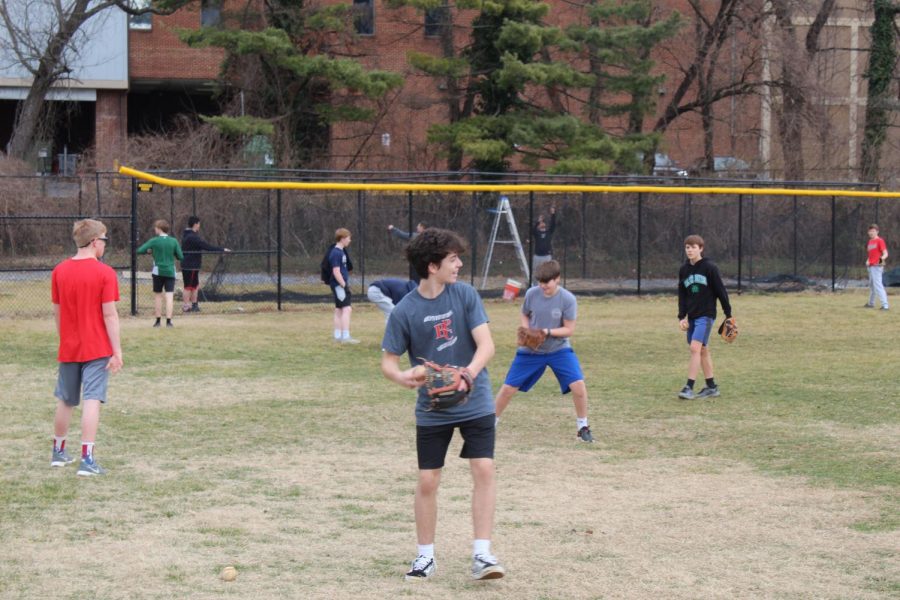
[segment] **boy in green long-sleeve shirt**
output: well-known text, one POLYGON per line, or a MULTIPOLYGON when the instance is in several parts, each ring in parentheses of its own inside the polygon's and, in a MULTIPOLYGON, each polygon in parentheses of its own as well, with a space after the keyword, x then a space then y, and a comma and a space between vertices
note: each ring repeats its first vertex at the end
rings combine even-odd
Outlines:
POLYGON ((175 270, 175 258, 183 262, 183 255, 180 245, 176 239, 168 235, 170 226, 166 220, 160 219, 154 222, 154 230, 157 237, 150 239, 137 249, 138 254, 152 253, 153 259, 153 268, 152 272, 153 288, 155 295, 155 320, 154 327, 160 327, 163 293, 165 293, 166 315, 166 327, 173 327, 172 319, 174 300, 175 270))

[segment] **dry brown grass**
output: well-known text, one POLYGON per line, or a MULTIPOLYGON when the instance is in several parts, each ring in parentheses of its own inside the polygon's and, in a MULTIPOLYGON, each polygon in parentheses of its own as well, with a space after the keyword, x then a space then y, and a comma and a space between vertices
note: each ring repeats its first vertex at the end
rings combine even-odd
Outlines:
MULTIPOLYGON (((416 586, 401 576, 415 552, 412 507, 416 457, 410 393, 384 382, 377 370, 381 317, 367 306, 356 309, 354 331, 365 343, 353 348, 330 345, 326 306, 288 313, 184 318, 172 332, 151 330, 146 319, 125 319, 126 368, 114 381, 102 422, 98 455, 111 472, 104 479, 78 480, 71 469, 48 468, 54 333, 48 321, 0 321, 0 375, 6 383, 0 410, 0 452, 3 456, 0 580, 1 598, 460 598, 889 598, 900 590, 900 533, 896 525, 897 395, 872 404, 864 375, 846 384, 860 387, 860 396, 842 399, 856 407, 809 407, 836 366, 820 361, 783 365, 785 378, 803 381, 785 404, 774 390, 759 390, 753 365, 772 344, 786 343, 757 314, 779 313, 777 319, 802 319, 814 305, 846 308, 850 322, 834 327, 826 337, 845 340, 832 359, 852 362, 866 343, 849 334, 882 315, 851 311, 858 298, 806 295, 793 298, 754 296, 739 299, 740 314, 754 323, 735 347, 715 346, 724 396, 715 402, 684 404, 673 399, 684 370, 680 336, 651 325, 671 315, 670 302, 607 299, 582 301, 579 353, 591 378, 592 424, 599 442, 591 446, 575 443, 571 403, 546 378, 530 394, 517 396, 499 427, 497 453, 499 489, 494 548, 510 572, 502 581, 479 583, 469 581, 471 480, 456 439, 451 447, 441 489, 437 547, 439 576, 416 586), (222 583, 217 573, 228 563, 239 568, 236 582, 222 583), (619 344, 619 324, 647 343, 619 344), (795 461, 773 454, 783 444, 795 461)), ((511 356, 515 308, 492 302, 488 306, 498 347, 491 378, 497 388, 511 356)), ((878 327, 893 327, 893 321, 872 321, 878 327)))

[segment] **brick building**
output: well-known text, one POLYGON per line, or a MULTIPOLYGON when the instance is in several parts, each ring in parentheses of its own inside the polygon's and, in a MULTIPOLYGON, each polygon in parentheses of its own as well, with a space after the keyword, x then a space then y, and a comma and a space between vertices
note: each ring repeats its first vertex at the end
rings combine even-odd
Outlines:
MULTIPOLYGON (((172 115, 182 112, 209 114, 218 110, 211 97, 223 54, 219 49, 191 49, 178 39, 177 29, 217 23, 221 4, 206 0, 167 17, 129 18, 118 10, 89 40, 98 47, 118 51, 114 63, 120 67, 106 79, 79 75, 53 98, 82 105, 66 131, 77 147, 96 146, 97 169, 110 169, 122 153, 128 133, 165 132, 172 115)), ((337 169, 442 170, 446 163, 424 139, 430 124, 448 121, 447 86, 410 68, 406 53, 414 51, 440 55, 442 42, 433 16, 410 8, 390 9, 384 0, 352 0, 359 15, 355 23, 360 34, 348 52, 368 67, 401 73, 406 80, 402 88, 390 93, 382 102, 383 111, 374 123, 333 126, 329 165, 337 169)), ((843 0, 823 31, 822 44, 830 49, 804 66, 818 124, 813 119, 803 125, 802 152, 810 179, 854 179, 857 173, 865 111, 865 82, 870 14, 858 8, 860 2, 843 0)), ((660 149, 682 167, 695 167, 703 158, 705 144, 718 156, 732 158, 765 175, 780 179, 785 150, 779 135, 781 96, 762 86, 753 94, 729 97, 713 105, 706 128, 698 111, 683 113, 666 127, 660 149)), ((765 35, 756 38, 737 31, 718 55, 714 75, 720 82, 747 76, 762 80, 779 76, 791 49, 790 40, 779 38, 770 19, 760 25, 765 35)), ((654 57, 660 70, 667 74, 667 81, 659 86, 659 114, 647 120, 644 130, 652 130, 673 96, 698 40, 690 24, 678 38, 667 43, 654 57)), ((27 78, 0 71, 0 144, 8 140, 16 101, 27 88, 27 78)), ((552 0, 549 21, 562 26, 582 18, 583 6, 552 0)), ((455 48, 466 44, 473 12, 455 12, 455 48)), ((792 16, 793 34, 799 39, 810 25, 812 16, 800 13, 792 16)), ((686 0, 660 1, 660 15, 672 9, 691 14, 686 0)), ((889 164, 897 154, 897 134, 891 133, 882 164, 889 164)), ((605 124, 613 131, 621 125, 612 120, 605 124)), ((696 82, 687 94, 689 98, 697 94, 696 82)))

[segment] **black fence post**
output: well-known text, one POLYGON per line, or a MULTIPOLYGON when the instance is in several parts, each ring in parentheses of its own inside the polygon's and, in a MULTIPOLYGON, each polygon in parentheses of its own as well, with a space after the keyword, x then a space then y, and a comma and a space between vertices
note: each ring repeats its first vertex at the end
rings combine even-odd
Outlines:
POLYGON ((587 260, 586 243, 587 245, 586 224, 587 220, 586 215, 586 210, 587 204, 586 199, 586 195, 583 191, 581 194, 581 229, 580 234, 581 242, 582 272, 582 279, 587 279, 587 260))
POLYGON ((526 288, 530 287, 532 280, 533 282, 534 275, 532 271, 534 259, 534 238, 533 233, 535 229, 534 216, 534 191, 529 191, 529 226, 528 233, 529 245, 529 250, 526 262, 526 269, 528 280, 525 284, 526 288))
POLYGON ((751 196, 748 198, 749 208, 748 255, 748 287, 752 287, 753 283, 753 260, 755 251, 754 242, 754 231, 755 209, 755 196, 751 196))
POLYGON ((98 170, 95 174, 95 188, 97 204, 97 213, 98 217, 102 214, 101 203, 100 180, 100 174, 98 170))
MULTIPOLYGON (((414 216, 413 213, 414 209, 413 192, 409 190, 407 194, 408 210, 408 231, 411 237, 414 230, 413 220, 414 216)), ((408 267, 409 277, 411 280, 415 280, 417 276, 411 263, 408 267)))
MULTIPOLYGON (((567 261, 568 239, 568 234, 567 236, 568 229, 565 225, 565 221, 561 221, 560 228, 562 231, 561 237, 563 241, 562 266, 562 282, 564 288, 567 284, 567 261)), ((562 209, 568 202, 568 193, 563 193, 562 204, 560 208, 560 213, 562 213, 562 209)))
POLYGON ((362 223, 366 222, 365 215, 365 192, 362 190, 357 190, 357 230, 360 234, 360 251, 358 255, 360 264, 361 290, 367 289, 365 283, 365 276, 366 272, 365 267, 366 244, 365 243, 366 239, 365 230, 362 223))
POLYGON ((137 306, 136 302, 137 298, 137 252, 137 179, 131 178, 131 215, 130 224, 131 238, 130 242, 131 266, 131 291, 130 295, 131 305, 131 316, 137 316, 137 306))
POLYGON ((641 276, 642 254, 642 223, 643 193, 638 193, 637 214, 637 294, 641 295, 641 276))
POLYGON ((475 275, 478 263, 478 246, 477 211, 477 193, 472 191, 471 202, 471 233, 470 233, 472 241, 472 265, 470 279, 470 284, 475 288, 475 275))
POLYGON ((283 243, 282 206, 282 189, 276 190, 276 235, 277 257, 276 261, 277 277, 277 289, 276 294, 278 311, 282 311, 282 265, 283 243))
POLYGON ((742 274, 743 252, 742 231, 743 233, 743 195, 738 195, 738 229, 737 233, 738 245, 737 274, 737 288, 739 294, 742 290, 742 274))
POLYGON ((831 254, 832 292, 834 292, 836 288, 836 197, 832 195, 831 200, 831 254))
POLYGON ((798 277, 798 200, 796 194, 793 197, 793 273, 794 277, 798 277))
POLYGON ((414 230, 414 215, 413 192, 408 190, 407 194, 408 210, 407 209, 408 215, 407 231, 412 234, 414 230))
POLYGON ((266 192, 266 244, 267 252, 266 256, 267 270, 267 274, 271 274, 271 254, 272 246, 271 223, 271 190, 267 189, 266 192))

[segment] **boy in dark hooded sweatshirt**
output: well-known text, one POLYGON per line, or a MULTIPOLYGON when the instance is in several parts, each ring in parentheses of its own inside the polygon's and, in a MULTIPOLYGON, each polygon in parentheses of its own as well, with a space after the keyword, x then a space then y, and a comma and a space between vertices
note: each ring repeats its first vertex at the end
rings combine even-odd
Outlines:
POLYGON ((699 235, 690 235, 684 241, 687 259, 680 269, 678 281, 678 297, 679 301, 678 316, 680 329, 686 333, 691 355, 688 370, 688 378, 686 384, 678 394, 679 398, 686 399, 718 397, 720 393, 713 374, 713 366, 708 346, 708 341, 716 319, 716 302, 720 302, 726 318, 730 318, 732 313, 727 291, 723 283, 717 266, 709 260, 702 257, 704 241, 699 235), (695 395, 693 389, 696 378, 702 366, 706 385, 700 392, 695 395))

